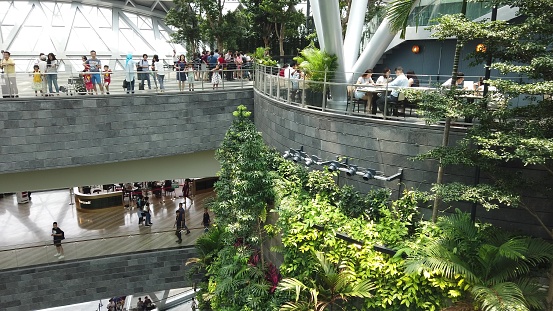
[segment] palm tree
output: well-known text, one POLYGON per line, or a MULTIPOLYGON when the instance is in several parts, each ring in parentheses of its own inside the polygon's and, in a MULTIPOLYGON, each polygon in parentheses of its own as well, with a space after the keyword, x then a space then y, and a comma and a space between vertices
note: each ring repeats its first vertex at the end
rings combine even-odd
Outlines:
POLYGON ((406 273, 430 273, 437 274, 456 282, 467 284, 467 295, 461 304, 470 303, 484 311, 523 310, 542 309, 544 305, 544 293, 540 293, 538 284, 530 275, 531 270, 542 264, 550 262, 553 258, 553 245, 543 240, 527 237, 515 236, 499 229, 484 225, 474 225, 468 213, 458 213, 451 216, 443 217, 437 224, 442 231, 440 238, 425 245, 406 260, 406 273))
POLYGON ((205 269, 215 258, 219 252, 224 246, 224 240, 223 235, 226 233, 223 229, 216 225, 213 225, 210 230, 201 236, 196 240, 195 247, 199 254, 199 257, 195 258, 190 258, 184 265, 194 264, 198 264, 197 271, 201 271, 205 269))
POLYGON ((366 298, 371 297, 370 291, 376 288, 367 280, 357 280, 355 272, 348 268, 345 262, 338 266, 325 258, 323 253, 317 251, 315 255, 319 262, 319 270, 316 278, 312 282, 311 287, 294 278, 283 279, 280 283, 278 289, 282 291, 295 291, 296 300, 288 302, 281 306, 280 310, 295 311, 301 311, 344 310, 344 305, 350 297, 366 298), (308 297, 303 297, 300 302, 300 296, 305 296, 306 291, 308 297))

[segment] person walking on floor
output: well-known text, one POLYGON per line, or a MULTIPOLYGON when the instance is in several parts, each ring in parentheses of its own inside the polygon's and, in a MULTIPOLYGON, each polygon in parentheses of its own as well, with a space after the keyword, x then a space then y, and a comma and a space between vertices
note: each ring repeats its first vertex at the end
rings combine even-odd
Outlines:
POLYGON ((145 217, 145 226, 150 226, 154 223, 151 222, 151 217, 150 206, 149 197, 146 196, 144 199, 143 210, 143 214, 145 217))
POLYGON ((63 259, 64 257, 64 251, 61 242, 61 241, 66 238, 64 237, 64 233, 58 226, 57 222, 53 222, 52 234, 51 235, 53 238, 53 242, 56 247, 57 252, 54 256, 58 257, 58 259, 63 259))
POLYGON ((138 222, 139 225, 142 224, 143 220, 143 199, 139 197, 138 197, 136 201, 137 210, 138 222))
POLYGON ((184 183, 182 191, 184 200, 185 208, 185 209, 188 208, 188 200, 190 200, 190 207, 191 207, 193 203, 193 200, 190 196, 190 192, 191 180, 187 178, 186 178, 184 183))
POLYGON ((208 211, 207 208, 204 208, 203 221, 204 230, 206 233, 209 229, 210 221, 210 216, 208 211))
POLYGON ((181 244, 182 240, 182 234, 181 230, 186 230, 186 234, 190 234, 190 231, 185 224, 185 219, 184 212, 181 213, 178 209, 176 212, 176 220, 174 226, 175 228, 176 226, 176 231, 175 233, 178 239, 176 242, 181 244))

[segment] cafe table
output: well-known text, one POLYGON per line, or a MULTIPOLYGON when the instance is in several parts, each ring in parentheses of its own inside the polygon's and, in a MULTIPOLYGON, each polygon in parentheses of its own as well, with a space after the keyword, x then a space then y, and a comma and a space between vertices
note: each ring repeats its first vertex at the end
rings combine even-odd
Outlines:
MULTIPOLYGON (((371 114, 375 115, 377 112, 377 108, 376 104, 372 104, 376 102, 372 100, 375 95, 380 93, 384 93, 387 91, 385 87, 383 86, 367 86, 369 87, 365 87, 356 89, 357 91, 362 92, 369 94, 370 94, 368 101, 367 99, 367 104, 371 106, 370 107, 371 114)), ((388 91, 390 91, 389 87, 388 91)))

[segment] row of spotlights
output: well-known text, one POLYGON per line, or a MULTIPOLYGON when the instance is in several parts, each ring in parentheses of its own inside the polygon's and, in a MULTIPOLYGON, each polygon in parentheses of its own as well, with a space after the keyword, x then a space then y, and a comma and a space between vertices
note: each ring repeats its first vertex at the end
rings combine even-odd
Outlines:
POLYGON ((376 175, 376 171, 372 169, 364 169, 359 173, 358 166, 354 165, 349 165, 347 157, 344 163, 341 163, 337 161, 330 161, 322 162, 318 157, 314 155, 310 157, 303 151, 303 146, 296 150, 291 148, 283 153, 283 158, 286 159, 293 158, 291 159, 296 163, 301 161, 305 161, 305 165, 309 167, 314 164, 319 165, 328 165, 327 168, 330 172, 338 171, 344 171, 349 176, 361 175, 363 179, 367 181, 374 178, 376 175))

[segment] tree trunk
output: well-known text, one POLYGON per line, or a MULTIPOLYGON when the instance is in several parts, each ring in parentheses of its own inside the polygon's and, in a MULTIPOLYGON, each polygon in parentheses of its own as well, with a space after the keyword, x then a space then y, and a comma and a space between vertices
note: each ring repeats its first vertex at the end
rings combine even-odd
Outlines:
POLYGON ((259 239, 260 255, 261 265, 263 269, 265 266, 264 259, 263 240, 262 228, 261 223, 261 219, 258 218, 258 235, 259 239))
POLYGON ((553 311, 553 264, 552 262, 551 268, 549 272, 549 286, 547 295, 546 299, 547 303, 546 310, 551 311, 553 311))
POLYGON ((275 25, 275 30, 276 30, 279 42, 279 48, 280 56, 284 56, 284 38, 285 26, 283 22, 280 26, 280 33, 276 24, 275 25))
MULTIPOLYGON (((453 64, 452 73, 451 80, 452 78, 451 87, 452 89, 456 88, 456 83, 461 51, 464 43, 461 38, 457 38, 457 40, 453 64)), ((442 147, 447 147, 449 142, 449 136, 451 124, 451 117, 447 116, 445 121, 442 144, 442 147)), ((432 217, 432 221, 435 222, 437 221, 438 209, 441 201, 441 197, 436 194, 433 206, 432 217)), ((440 159, 437 178, 436 185, 441 185, 443 181, 444 169, 443 164, 441 159, 440 159)), ((467 0, 463 0, 461 14, 465 15, 467 7, 467 0)))

